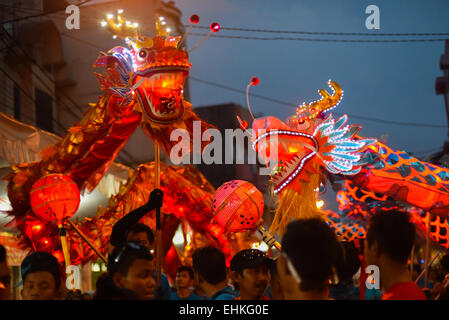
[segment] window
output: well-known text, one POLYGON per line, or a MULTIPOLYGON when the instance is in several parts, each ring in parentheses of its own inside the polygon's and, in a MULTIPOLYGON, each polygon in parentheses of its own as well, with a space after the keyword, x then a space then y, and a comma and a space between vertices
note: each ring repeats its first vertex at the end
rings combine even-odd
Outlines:
POLYGON ((51 96, 44 92, 36 88, 35 93, 35 112, 36 126, 41 129, 51 132, 53 132, 53 100, 51 96))
POLYGON ((17 84, 14 84, 13 92, 14 100, 14 118, 20 121, 21 119, 21 95, 19 87, 18 88, 17 84))

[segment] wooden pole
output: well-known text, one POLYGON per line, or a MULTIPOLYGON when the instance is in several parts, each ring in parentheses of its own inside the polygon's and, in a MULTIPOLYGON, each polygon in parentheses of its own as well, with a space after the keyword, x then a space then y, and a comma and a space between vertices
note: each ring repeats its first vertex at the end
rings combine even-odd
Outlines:
MULTIPOLYGON (((161 221, 160 208, 156 208, 156 272, 157 270, 156 286, 158 294, 158 300, 162 300, 162 288, 161 277, 162 255, 162 242, 161 221)), ((159 144, 155 143, 155 183, 155 188, 160 188, 160 149, 159 144)))
MULTIPOLYGON (((65 262, 66 269, 67 271, 67 267, 71 265, 70 255, 66 238, 66 230, 63 226, 61 222, 58 222, 57 225, 59 232, 63 254, 65 262)), ((71 289, 74 291, 77 289, 73 285, 71 289)), ((71 275, 66 272, 66 275, 69 276, 71 275)))
POLYGON ((76 225, 69 219, 67 221, 71 226, 78 234, 91 248, 103 261, 106 265, 107 264, 107 260, 106 259, 97 248, 96 249, 93 245, 76 225))
POLYGON ((260 224, 257 228, 257 230, 261 233, 262 237, 262 240, 270 247, 274 246, 277 250, 281 251, 281 246, 277 240, 264 228, 262 224, 260 224))

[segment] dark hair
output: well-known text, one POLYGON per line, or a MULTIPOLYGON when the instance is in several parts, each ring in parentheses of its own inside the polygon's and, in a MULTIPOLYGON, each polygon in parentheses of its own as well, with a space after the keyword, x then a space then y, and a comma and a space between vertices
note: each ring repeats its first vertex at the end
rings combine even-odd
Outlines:
POLYGON ((294 221, 288 224, 286 232, 282 239, 282 251, 286 253, 301 279, 300 289, 304 291, 319 290, 324 290, 327 284, 327 280, 333 275, 333 266, 335 265, 338 246, 338 242, 334 233, 330 227, 322 220, 317 217, 312 219, 302 219, 294 221))
POLYGON ((278 278, 279 276, 277 268, 277 260, 271 259, 268 265, 270 273, 272 279, 274 278, 278 278))
POLYGON ((204 280, 211 284, 217 284, 221 282, 226 280, 226 266, 225 257, 223 253, 218 249, 211 246, 200 248, 194 251, 192 258, 193 262, 193 266, 194 272, 199 274, 204 280))
POLYGON ((449 254, 446 254, 441 258, 440 263, 443 270, 443 272, 448 273, 449 273, 449 254))
POLYGON ((59 290, 61 283, 61 277, 60 268, 59 264, 57 260, 54 256, 47 252, 34 252, 28 256, 22 261, 21 266, 21 274, 22 280, 24 283, 28 274, 32 273, 45 271, 50 273, 53 277, 55 281, 55 290, 59 290))
POLYGON ((131 265, 138 259, 142 259, 151 261, 153 260, 153 256, 148 248, 139 244, 132 242, 125 243, 127 244, 115 247, 108 259, 108 271, 111 275, 117 272, 121 273, 122 275, 126 275, 131 265))
POLYGON ((0 263, 2 262, 6 262, 6 250, 4 246, 0 244, 0 263))
POLYGON ((345 283, 351 282, 353 275, 357 272, 361 265, 359 257, 359 253, 353 242, 344 241, 340 242, 339 251, 337 258, 336 265, 335 265, 338 277, 340 282, 345 283))
POLYGON ((137 300, 138 298, 136 294, 133 291, 116 287, 113 282, 112 277, 109 273, 103 273, 97 280, 96 284, 96 288, 93 300, 137 300))
POLYGON ((194 275, 193 270, 191 267, 187 266, 182 266, 178 268, 176 273, 178 274, 179 273, 183 271, 185 271, 189 274, 190 278, 191 278, 193 279, 194 275))
POLYGON ((147 235, 149 243, 152 244, 154 241, 154 235, 152 230, 146 225, 142 223, 138 223, 131 226, 131 227, 126 230, 126 239, 131 233, 133 234, 145 232, 147 235))
POLYGON ((379 212, 371 217, 366 237, 369 246, 371 246, 375 240, 377 241, 380 250, 392 259, 403 264, 407 263, 408 258, 411 252, 415 238, 415 225, 411 222, 408 214, 397 210, 390 210, 392 211, 379 212))

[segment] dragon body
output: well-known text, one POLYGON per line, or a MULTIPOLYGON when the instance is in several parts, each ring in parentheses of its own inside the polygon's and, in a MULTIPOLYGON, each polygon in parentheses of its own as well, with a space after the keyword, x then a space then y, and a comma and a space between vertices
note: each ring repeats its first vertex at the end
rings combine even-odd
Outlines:
MULTIPOLYGON (((202 121, 192 110, 191 104, 183 99, 183 86, 191 66, 187 51, 179 46, 180 37, 171 37, 165 34, 149 37, 141 36, 135 24, 125 23, 122 17, 118 15, 118 24, 108 17, 108 28, 116 35, 125 39, 129 47, 116 47, 100 55, 92 66, 105 69, 105 74, 95 73, 104 93, 96 103, 91 104, 81 120, 69 129, 60 142, 41 151, 42 161, 13 165, 13 171, 8 177, 8 195, 13 209, 8 213, 14 218, 12 222, 23 236, 23 245, 37 251, 53 252, 62 262, 62 256, 56 225, 42 221, 31 211, 29 196, 32 186, 39 178, 52 173, 63 173, 76 182, 81 192, 91 192, 105 174, 113 161, 139 125, 143 128, 144 132, 168 154, 171 146, 178 142, 169 140, 173 130, 181 129, 188 134, 192 134, 194 120, 200 122, 202 131, 213 126, 202 121)), ((199 173, 193 170, 177 171, 173 168, 163 167, 161 187, 175 208, 183 208, 185 212, 165 208, 165 213, 172 214, 179 219, 187 219, 194 230, 205 233, 214 244, 223 246, 226 242, 221 231, 207 225, 212 215, 208 203, 212 190, 199 173), (177 203, 169 196, 176 190, 182 194, 177 203), (188 193, 200 197, 196 201, 188 193), (196 178, 195 183, 186 178, 196 178), (176 189, 171 184, 178 184, 176 189)), ((111 199, 107 209, 99 211, 95 218, 77 222, 79 226, 98 247, 102 254, 106 253, 106 246, 113 223, 123 215, 145 202, 153 186, 145 186, 151 189, 142 189, 145 179, 154 172, 151 166, 143 165, 135 171, 130 170, 130 178, 119 194, 111 199)), ((84 263, 95 258, 93 251, 68 227, 68 235, 71 257, 74 263, 84 263)), ((186 148, 193 152, 193 143, 186 148)))

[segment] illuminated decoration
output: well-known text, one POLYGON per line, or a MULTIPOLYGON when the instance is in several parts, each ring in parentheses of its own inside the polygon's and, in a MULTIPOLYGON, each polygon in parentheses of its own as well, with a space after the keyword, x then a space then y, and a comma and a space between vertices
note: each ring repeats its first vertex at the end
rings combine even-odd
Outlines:
POLYGON ((213 198, 212 204, 213 220, 219 225, 224 228, 225 232, 233 233, 236 232, 251 231, 258 230, 262 236, 263 241, 269 246, 274 246, 281 251, 281 246, 270 233, 265 230, 263 226, 262 216, 264 207, 263 197, 261 192, 252 184, 243 180, 233 180, 225 183, 218 188, 213 198))
POLYGON ((233 180, 225 183, 217 189, 212 202, 212 208, 214 216, 212 219, 224 228, 225 232, 241 232, 247 230, 254 230, 262 217, 264 206, 263 197, 260 191, 253 185, 247 181, 239 180, 233 180))
POLYGON ((309 119, 316 118, 319 114, 323 112, 327 112, 333 109, 338 106, 342 99, 343 95, 343 91, 339 85, 335 82, 329 80, 328 84, 334 92, 331 95, 326 91, 322 89, 318 90, 318 92, 322 99, 308 103, 304 103, 298 107, 295 115, 293 118, 295 122, 300 123, 304 121, 309 119))
MULTIPOLYGON (((59 230, 59 235, 61 240, 61 244, 66 267, 71 265, 70 255, 66 239, 66 230, 63 226, 64 219, 70 219, 76 212, 80 203, 80 193, 78 187, 75 182, 68 177, 62 174, 51 174, 43 177, 33 184, 30 194, 30 202, 32 211, 41 219, 44 221, 56 224, 59 230)), ((31 231, 38 234, 42 228, 42 224, 32 224, 31 231)), ((49 240, 43 237, 40 242, 45 246, 49 246, 49 240)))
MULTIPOLYGON (((357 135, 360 125, 347 125, 347 116, 345 115, 337 119, 325 114, 340 103, 343 93, 337 82, 329 81, 329 86, 334 90, 332 95, 320 89, 321 100, 301 105, 295 114, 284 122, 272 116, 253 120, 253 147, 267 162, 277 160, 271 179, 274 191, 279 195, 279 204, 270 230, 283 233, 291 218, 326 217, 324 213, 317 208, 317 198, 316 191, 327 175, 331 174, 349 181, 363 192, 371 193, 379 201, 388 198, 412 207, 415 212, 421 211, 439 215, 440 223, 432 232, 441 231, 435 239, 441 246, 446 244, 447 220, 449 209, 449 170, 435 165, 423 162, 402 151, 395 151, 374 139, 364 139, 357 135), (274 138, 278 139, 273 151, 270 140, 274 138)), ((351 236, 358 234, 359 226, 355 226, 354 232, 350 232, 351 236)), ((350 202, 355 212, 359 212, 358 206, 350 202)), ((383 207, 397 208, 398 204, 383 207)), ((421 220, 416 217, 415 222, 421 224, 421 220)))
MULTIPOLYGON (((110 15, 100 24, 117 37, 125 40, 128 47, 115 47, 106 54, 102 53, 95 63, 93 67, 105 67, 106 75, 95 73, 102 89, 109 95, 121 98, 120 104, 124 106, 134 104, 134 110, 143 114, 142 127, 145 133, 161 146, 168 155, 171 148, 178 141, 170 141, 170 133, 176 129, 186 129, 192 137, 193 131, 193 121, 201 121, 192 110, 191 105, 183 99, 184 84, 191 67, 188 57, 188 52, 180 46, 184 39, 179 36, 169 36, 170 28, 165 27, 165 18, 159 17, 156 21, 157 36, 147 37, 140 34, 139 24, 126 20, 120 12, 117 16, 110 15)), ((201 127, 202 132, 213 127, 203 121, 201 127)), ((193 23, 200 18, 197 16, 190 19, 193 23)), ((213 32, 217 32, 220 26, 216 24, 213 32)), ((194 148, 192 140, 189 148, 194 148)))
MULTIPOLYGON (((337 201, 339 205, 339 209, 337 213, 327 210, 325 213, 328 223, 342 240, 350 241, 356 238, 364 238, 366 233, 366 229, 369 223, 369 219, 377 212, 395 210, 408 213, 411 217, 411 221, 415 224, 418 235, 424 240, 426 236, 428 215, 424 210, 396 200, 387 196, 362 189, 357 186, 350 180, 345 180, 342 187, 342 190, 337 193, 337 201)), ((432 216, 430 223, 431 227, 430 232, 430 238, 435 244, 444 248, 449 248, 449 224, 448 219, 440 216, 432 216)))
MULTIPOLYGON (((94 63, 94 67, 104 67, 105 74, 95 74, 104 93, 97 102, 91 104, 81 120, 71 127, 58 143, 50 146, 41 151, 42 160, 38 162, 24 163, 12 166, 12 172, 8 177, 8 195, 12 209, 8 212, 14 219, 10 222, 21 232, 23 245, 36 251, 59 252, 58 256, 62 257, 57 228, 54 224, 42 220, 33 213, 30 204, 30 194, 33 184, 42 177, 52 173, 64 174, 74 181, 81 192, 92 192, 106 173, 114 160, 140 124, 145 133, 166 152, 178 141, 170 141, 170 134, 175 129, 184 129, 192 135, 193 131, 193 121, 201 121, 192 110, 191 104, 183 99, 183 85, 191 67, 187 51, 180 46, 179 37, 165 36, 165 27, 159 31, 162 33, 150 38, 140 34, 138 22, 126 21, 120 9, 118 14, 108 14, 100 24, 116 37, 125 40, 127 47, 118 46, 101 55, 94 63)), ((115 210, 100 211, 95 218, 73 222, 104 256, 107 252, 107 244, 112 226, 121 216, 133 209, 114 198, 116 202, 110 202, 109 207, 115 210)), ((192 218, 191 225, 215 240, 215 245, 223 249, 226 255, 231 255, 226 248, 226 239, 222 239, 222 229, 217 225, 210 225, 211 214, 209 204, 206 211, 191 203, 190 198, 178 195, 177 206, 169 207, 168 213, 183 219, 192 218)), ((97 256, 72 227, 67 227, 67 234, 72 264, 85 263, 92 260, 97 260, 97 256)), ((207 184, 195 174, 185 168, 183 175, 189 179, 199 179, 172 191, 182 194, 189 193, 196 196, 195 189, 207 188, 207 184), (203 183, 202 187, 195 185, 197 181, 203 183)), ((201 131, 213 127, 205 122, 201 122, 201 131)), ((138 172, 127 168, 131 181, 138 172)), ((132 201, 137 205, 145 201, 141 193, 139 201, 132 201)), ((147 189, 144 194, 147 198, 151 189, 147 189)), ((200 196, 198 203, 207 200, 200 196)), ((189 149, 193 152, 193 140, 189 149)), ((209 142, 205 142, 198 148, 202 148, 209 142)), ((145 182, 139 180, 138 185, 145 182)), ((167 189, 162 188, 168 195, 167 189)))
POLYGON ((323 90, 318 91, 323 99, 307 104, 302 104, 297 110, 296 114, 290 118, 285 123, 273 116, 255 119, 253 123, 253 148, 268 161, 277 161, 271 177, 274 193, 279 194, 280 200, 270 231, 275 233, 278 229, 282 235, 291 218, 309 218, 323 216, 316 205, 316 191, 324 180, 322 169, 334 174, 340 174, 353 175, 359 172, 365 163, 365 159, 361 156, 361 152, 376 141, 375 139, 361 139, 355 136, 361 126, 355 125, 347 125, 347 116, 345 115, 336 120, 329 114, 326 118, 323 114, 339 104, 343 94, 339 85, 335 82, 329 80, 328 84, 333 90, 332 96, 323 90), (277 150, 269 150, 273 147, 277 150))
MULTIPOLYGON (((33 186, 30 193, 30 202, 33 212, 41 219, 48 222, 59 223, 68 218, 71 218, 76 212, 80 203, 80 195, 78 187, 75 182, 68 177, 62 174, 50 174, 38 180, 33 186)), ((36 232, 43 228, 41 224, 36 224, 32 226, 32 230, 36 232)))

